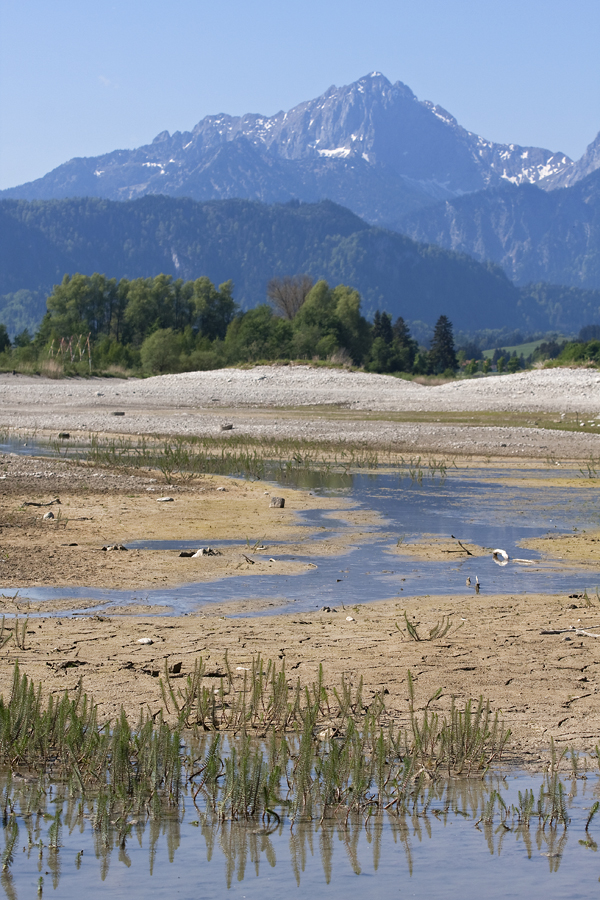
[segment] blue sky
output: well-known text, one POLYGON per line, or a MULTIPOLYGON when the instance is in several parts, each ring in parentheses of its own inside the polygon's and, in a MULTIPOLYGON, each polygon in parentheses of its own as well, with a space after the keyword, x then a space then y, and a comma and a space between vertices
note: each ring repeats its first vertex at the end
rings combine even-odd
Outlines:
POLYGON ((37 178, 68 159, 149 143, 160 130, 188 130, 207 113, 273 113, 320 94, 332 84, 347 84, 375 69, 410 86, 420 99, 430 99, 448 109, 465 127, 493 140, 548 147, 578 158, 600 129, 600 0, 502 0, 303 0, 302 4, 270 0, 211 2, 200 0, 121 0, 117 2, 67 0, 0 0, 0 189, 37 178))

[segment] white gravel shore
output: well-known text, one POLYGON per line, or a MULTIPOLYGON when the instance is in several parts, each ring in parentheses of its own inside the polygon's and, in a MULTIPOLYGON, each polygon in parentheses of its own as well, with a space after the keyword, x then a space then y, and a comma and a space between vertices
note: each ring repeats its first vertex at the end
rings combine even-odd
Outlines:
POLYGON ((51 379, 8 374, 0 376, 0 426, 28 430, 96 431, 100 432, 205 434, 219 431, 226 415, 238 433, 316 438, 344 438, 363 442, 398 443, 407 449, 436 449, 456 452, 574 456, 600 455, 600 435, 567 433, 531 428, 491 428, 360 420, 359 412, 475 412, 486 411, 576 413, 600 424, 600 370, 558 368, 453 382, 436 386, 425 386, 389 376, 303 366, 263 366, 250 369, 227 369, 162 376, 145 379, 51 379), (321 407, 314 417, 304 407, 321 407), (336 418, 324 415, 330 407, 336 418), (348 410, 349 418, 344 420, 343 411, 348 410))

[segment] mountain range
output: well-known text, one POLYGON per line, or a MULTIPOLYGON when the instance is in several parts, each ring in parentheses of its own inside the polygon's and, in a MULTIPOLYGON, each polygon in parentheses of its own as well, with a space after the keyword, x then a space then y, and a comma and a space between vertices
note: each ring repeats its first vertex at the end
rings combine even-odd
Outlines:
POLYGON ((600 289, 600 169, 570 186, 548 192, 527 184, 516 185, 507 184, 451 199, 405 217, 400 226, 402 231, 419 241, 432 243, 459 252, 466 253, 481 261, 492 261, 502 267, 510 279, 519 284, 543 280, 554 283, 592 289, 600 289))
POLYGON ((73 158, 38 180, 0 192, 1 198, 44 199, 91 196, 123 201, 149 194, 187 196, 197 200, 243 198, 272 203, 295 199, 311 202, 328 198, 351 209, 370 223, 396 228, 404 215, 439 201, 506 183, 539 184, 548 188, 571 184, 600 165, 600 135, 578 163, 558 151, 491 142, 461 127, 449 112, 429 101, 420 101, 408 86, 399 81, 394 84, 376 72, 340 88, 333 86, 317 98, 270 117, 257 114, 205 116, 190 132, 160 133, 150 144, 131 150, 118 150, 93 158, 73 158))
POLYGON ((18 309, 26 289, 39 299, 65 272, 98 270, 117 277, 157 274, 157 269, 190 279, 205 274, 217 281, 233 278, 243 307, 263 301, 269 277, 302 271, 355 285, 363 294, 368 312, 380 307, 429 322, 442 311, 465 327, 492 327, 497 316, 519 319, 519 326, 574 328, 600 317, 594 294, 600 287, 600 133, 577 162, 554 150, 491 142, 463 128, 449 112, 429 101, 421 101, 403 82, 392 83, 376 71, 347 86, 329 88, 322 96, 275 115, 206 116, 189 132, 161 133, 147 146, 68 161, 38 180, 0 192, 0 307, 18 309), (550 302, 548 290, 518 292, 492 263, 519 286, 541 281, 580 289, 580 294, 564 292, 550 302), (441 273, 453 273, 446 284, 441 273))

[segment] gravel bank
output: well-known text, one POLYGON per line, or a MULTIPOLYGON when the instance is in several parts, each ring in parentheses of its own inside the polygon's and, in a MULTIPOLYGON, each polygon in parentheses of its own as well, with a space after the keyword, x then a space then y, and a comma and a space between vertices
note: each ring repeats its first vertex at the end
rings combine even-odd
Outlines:
POLYGON ((401 451, 434 451, 480 455, 586 457, 600 454, 600 435, 568 433, 521 427, 470 427, 428 423, 372 421, 362 420, 354 414, 361 411, 404 412, 484 411, 577 413, 600 421, 600 371, 584 369, 551 369, 455 382, 438 386, 425 386, 389 376, 305 367, 264 366, 251 369, 229 369, 162 376, 146 379, 76 379, 54 380, 35 377, 0 375, 0 425, 27 430, 60 430, 87 432, 215 434, 225 420, 233 422, 235 432, 262 438, 267 435, 312 439, 338 438, 369 443, 396 443, 401 451), (338 412, 333 420, 322 414, 332 405, 338 412), (311 416, 305 407, 323 407, 319 415, 311 416), (344 421, 338 410, 346 410, 354 416, 344 421))
POLYGON ((230 408, 307 406, 329 404, 357 410, 430 410, 510 410, 600 413, 600 371, 585 369, 550 369, 455 382, 437 386, 425 386, 389 376, 301 366, 261 366, 251 369, 228 369, 161 376, 142 380, 92 379, 55 380, 33 377, 0 375, 0 403, 3 407, 84 406, 92 410, 101 410, 116 403, 121 406, 160 408, 211 407, 216 404, 230 408))

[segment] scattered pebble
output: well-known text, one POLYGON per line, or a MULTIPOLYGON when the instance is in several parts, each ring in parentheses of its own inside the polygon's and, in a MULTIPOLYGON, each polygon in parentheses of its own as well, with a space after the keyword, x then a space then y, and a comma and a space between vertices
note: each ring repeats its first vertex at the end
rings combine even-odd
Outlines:
POLYGON ((345 621, 352 622, 356 621, 353 617, 349 616, 347 616, 345 621))
POLYGON ((137 640, 138 645, 139 644, 146 645, 150 645, 154 643, 153 639, 145 637, 146 638, 141 638, 137 640))
POLYGON ((166 497, 157 498, 156 502, 174 502, 174 498, 173 498, 169 496, 164 496, 166 497))

